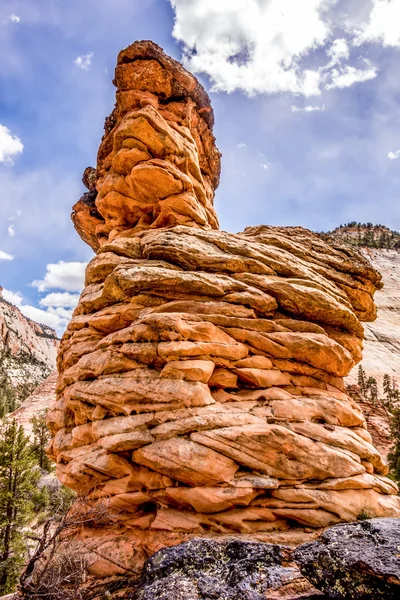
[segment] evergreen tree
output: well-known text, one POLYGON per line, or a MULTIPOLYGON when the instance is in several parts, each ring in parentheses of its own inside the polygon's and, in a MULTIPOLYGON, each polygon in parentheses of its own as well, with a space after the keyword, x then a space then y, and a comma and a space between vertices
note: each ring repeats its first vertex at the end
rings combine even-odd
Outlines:
POLYGON ((13 591, 25 558, 26 550, 22 533, 33 515, 31 498, 35 488, 39 475, 29 438, 24 435, 23 428, 14 420, 3 422, 0 431, 0 593, 5 594, 13 591))
POLYGON ((49 472, 52 470, 52 465, 46 454, 46 448, 50 439, 50 433, 47 427, 46 416, 47 411, 45 410, 32 417, 31 421, 33 428, 33 441, 32 448, 40 468, 49 472))
POLYGON ((366 386, 366 390, 369 390, 370 396, 370 400, 374 403, 377 401, 378 397, 378 391, 377 382, 375 378, 371 376, 367 378, 366 386))
POLYGON ((386 397, 386 399, 390 407, 391 402, 393 398, 393 392, 392 381, 389 374, 385 374, 383 378, 383 390, 386 397))
POLYGON ((389 463, 390 467, 390 474, 392 478, 396 481, 400 481, 400 409, 396 409, 392 412, 391 419, 391 431, 392 439, 394 444, 392 449, 388 456, 389 463))
POLYGON ((392 381, 392 396, 393 400, 400 400, 400 392, 398 388, 396 379, 393 376, 392 381))
POLYGON ((366 375, 364 370, 361 364, 360 363, 358 370, 358 384, 360 391, 360 393, 364 396, 365 396, 366 390, 366 375))
POLYGON ((7 414, 15 410, 16 408, 16 401, 15 392, 12 387, 5 361, 7 357, 7 353, 3 351, 0 355, 0 418, 2 418, 7 414))
POLYGON ((361 246, 361 223, 358 223, 357 226, 357 246, 361 246))
POLYGON ((379 248, 383 248, 386 247, 387 243, 386 234, 382 232, 379 237, 378 242, 378 246, 379 248))

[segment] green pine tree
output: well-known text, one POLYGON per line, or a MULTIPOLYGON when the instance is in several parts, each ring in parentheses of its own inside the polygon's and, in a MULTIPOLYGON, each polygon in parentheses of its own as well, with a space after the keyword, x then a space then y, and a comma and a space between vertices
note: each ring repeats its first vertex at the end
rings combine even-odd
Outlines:
POLYGON ((366 374, 361 364, 360 363, 358 370, 358 385, 362 396, 365 396, 366 390, 366 374))
POLYGON ((33 515, 32 495, 35 489, 39 474, 29 438, 24 435, 23 429, 14 419, 10 421, 4 421, 0 428, 0 593, 5 594, 12 592, 18 579, 19 573, 25 560, 26 548, 24 541, 24 530, 33 515))
POLYGON ((391 431, 392 439, 394 444, 392 449, 388 456, 391 477, 396 481, 400 481, 400 409, 397 408, 393 410, 391 417, 391 431))
POLYGON ((16 408, 16 396, 15 391, 12 387, 5 361, 7 357, 7 352, 1 352, 0 355, 0 418, 2 418, 7 414, 15 410, 16 408))
POLYGON ((378 389, 377 382, 376 378, 375 378, 371 376, 367 379, 365 388, 367 392, 368 390, 370 395, 370 400, 374 403, 377 401, 378 397, 378 389))
POLYGON ((393 391, 392 382, 391 378, 389 374, 385 374, 383 378, 383 390, 386 397, 387 404, 390 408, 391 402, 393 398, 393 391))
POLYGON ((396 379, 394 376, 392 379, 392 396, 393 400, 400 400, 400 392, 398 388, 396 379))
POLYGON ((46 452, 46 448, 50 439, 50 433, 47 427, 46 416, 47 411, 45 410, 32 417, 31 422, 33 429, 33 441, 32 448, 40 468, 48 472, 52 471, 52 464, 48 458, 46 452))

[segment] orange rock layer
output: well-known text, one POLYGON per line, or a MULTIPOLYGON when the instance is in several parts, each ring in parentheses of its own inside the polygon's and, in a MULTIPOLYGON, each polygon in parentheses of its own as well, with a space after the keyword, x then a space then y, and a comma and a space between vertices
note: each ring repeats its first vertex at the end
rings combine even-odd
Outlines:
MULTIPOLYGON (((140 564, 151 551, 194 535, 241 535, 295 542, 301 531, 309 532, 344 521, 353 521, 361 514, 400 517, 400 504, 395 483, 385 478, 388 466, 374 447, 359 406, 344 392, 343 378, 361 358, 363 330, 360 322, 375 319, 374 291, 381 286, 379 274, 357 252, 332 247, 315 234, 301 228, 252 227, 237 235, 219 231, 212 200, 219 175, 219 155, 212 132, 213 118, 208 97, 195 78, 150 42, 137 42, 120 53, 116 72, 117 102, 99 150, 97 172, 86 173, 91 202, 84 198, 73 209, 77 232, 98 251, 86 270, 86 286, 60 346, 57 402, 48 415, 53 436, 50 453, 55 460, 60 481, 93 499, 108 498, 124 559, 140 564)), ((83 534, 105 554, 121 549, 103 530, 83 534)), ((102 575, 113 570, 100 562, 102 575)))

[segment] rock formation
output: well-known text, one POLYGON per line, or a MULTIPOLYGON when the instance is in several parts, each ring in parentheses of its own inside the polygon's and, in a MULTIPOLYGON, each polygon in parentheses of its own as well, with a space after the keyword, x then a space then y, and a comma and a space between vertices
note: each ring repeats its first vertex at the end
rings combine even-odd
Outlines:
POLYGON ((49 327, 35 322, 23 315, 19 308, 6 301, 2 294, 2 289, 0 285, 0 406, 1 414, 13 410, 55 369, 58 344, 58 339, 55 331, 49 327))
POLYGON ((95 171, 88 169, 84 178, 89 190, 74 207, 73 220, 80 235, 98 253, 86 269, 86 286, 59 348, 57 400, 48 417, 53 438, 50 450, 60 481, 92 499, 107 499, 115 526, 85 528, 79 540, 96 550, 91 573, 106 576, 119 571, 115 563, 139 566, 155 550, 198 536, 244 535, 248 539, 296 544, 327 526, 356 519, 364 510, 375 516, 400 516, 396 485, 385 477, 388 467, 372 444, 360 407, 345 393, 343 379, 361 358, 363 331, 361 322, 375 319, 374 291, 381 286, 380 276, 356 250, 335 249, 317 235, 302 228, 252 227, 237 235, 219 231, 212 200, 219 180, 220 158, 212 133, 213 113, 207 95, 195 78, 150 42, 136 42, 120 53, 116 70, 117 103, 107 121, 95 171))
POLYGON ((352 600, 357 598, 395 600, 400 596, 400 558, 399 553, 400 523, 399 519, 370 519, 362 522, 335 526, 323 533, 319 540, 301 546, 294 551, 293 558, 299 566, 303 575, 319 589, 326 593, 328 597, 338 600, 352 600))

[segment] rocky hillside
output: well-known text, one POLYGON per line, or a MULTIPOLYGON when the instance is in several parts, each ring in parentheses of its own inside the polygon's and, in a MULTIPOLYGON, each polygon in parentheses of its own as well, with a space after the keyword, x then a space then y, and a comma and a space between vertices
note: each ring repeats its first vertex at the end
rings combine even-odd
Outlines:
POLYGON ((400 249, 400 233, 381 224, 377 225, 370 223, 358 223, 354 221, 346 224, 341 225, 332 231, 323 235, 351 246, 366 247, 373 248, 400 249))
POLYGON ((58 341, 56 333, 53 329, 35 322, 24 316, 18 308, 5 300, 2 295, 0 286, 0 416, 16 409, 25 399, 55 368, 55 363, 58 341))

